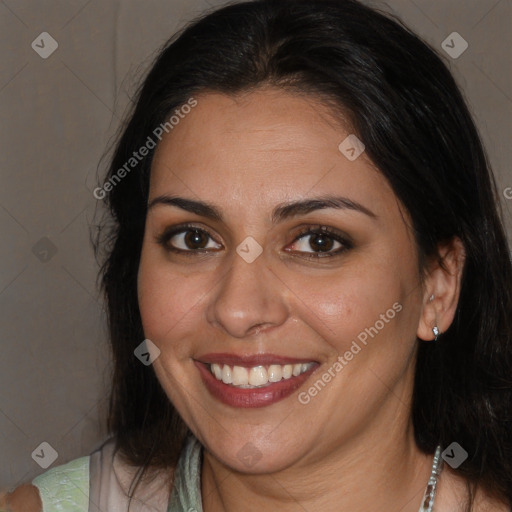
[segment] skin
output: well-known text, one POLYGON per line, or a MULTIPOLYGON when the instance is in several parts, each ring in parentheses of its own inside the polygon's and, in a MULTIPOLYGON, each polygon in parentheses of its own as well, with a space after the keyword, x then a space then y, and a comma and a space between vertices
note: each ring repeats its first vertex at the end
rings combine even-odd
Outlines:
MULTIPOLYGON (((352 130, 334 118, 318 100, 266 87, 235 97, 206 93, 197 97, 198 103, 158 145, 153 163, 149 199, 172 194, 213 204, 222 211, 223 221, 216 221, 161 203, 148 211, 138 279, 139 303, 145 334, 162 352, 152 365, 160 382, 186 423, 205 447, 201 477, 204 512, 238 511, 242 502, 246 511, 276 510, 417 512, 429 475, 433 456, 422 454, 414 443, 410 409, 417 344, 433 339, 432 326, 444 332, 454 319, 465 252, 458 238, 439 249, 445 268, 429 261, 424 283, 419 282, 418 257, 408 217, 388 184, 365 154, 350 162, 337 148, 352 130), (193 360, 209 352, 242 354, 271 353, 320 362, 320 367, 299 390, 280 402, 258 409, 238 409, 220 403, 206 391, 193 360), (328 371, 364 329, 374 325, 395 302, 403 307, 307 405, 300 403, 296 396, 328 371), (353 210, 322 209, 271 224, 271 213, 275 205, 325 194, 342 195, 371 209, 375 218, 353 210), (178 255, 155 241, 165 228, 187 221, 209 232, 206 254, 178 255), (318 252, 311 235, 299 235, 297 228, 321 224, 339 230, 352 240, 352 246, 339 256, 315 260, 307 257, 318 252), (261 245, 263 253, 249 264, 235 250, 248 235, 261 245), (249 442, 259 454, 259 461, 250 467, 236 454, 249 442)), ((466 496, 464 483, 446 464, 439 482, 435 512, 459 512, 466 496)), ((42 508, 37 488, 25 484, 9 495, 11 511, 39 512, 42 508)), ((507 512, 507 508, 478 491, 475 511, 507 512)), ((193 252, 180 234, 167 243, 193 252)), ((335 252, 341 245, 334 241, 328 251, 335 252)), ((5 497, 0 492, 0 506, 5 506, 5 497)))
POLYGON ((235 510, 242 499, 248 510, 270 509, 297 510, 298 502, 307 510, 418 510, 433 458, 420 452, 414 443, 410 409, 417 339, 431 340, 434 325, 445 331, 453 320, 459 292, 462 247, 455 244, 444 249, 445 255, 455 252, 452 275, 433 267, 423 287, 418 272, 418 256, 407 216, 389 185, 364 153, 353 162, 343 156, 337 146, 351 133, 316 99, 267 87, 235 97, 208 92, 198 97, 198 104, 159 144, 153 162, 148 203, 165 194, 213 203, 222 212, 223 221, 208 219, 173 206, 158 204, 148 210, 138 280, 139 302, 145 334, 162 352, 153 364, 161 384, 189 427, 207 449, 201 476, 205 511, 235 510), (321 366, 299 391, 305 390, 346 352, 357 335, 372 325, 397 301, 403 308, 306 406, 297 401, 297 392, 280 402, 258 409, 238 409, 218 402, 206 389, 192 361, 209 352, 252 354, 267 352, 319 362, 321 366), (321 209, 273 224, 270 213, 277 204, 331 193, 343 196, 370 209, 375 217, 353 210, 321 209), (353 247, 338 256, 316 260, 307 257, 318 253, 309 234, 296 241, 300 226, 321 224, 342 231, 353 241, 353 247), (209 233, 204 240, 210 252, 188 256, 173 253, 168 246, 197 252, 197 245, 185 244, 183 235, 175 235, 165 248, 155 240, 167 227, 189 222, 209 233), (250 265, 236 253, 237 246, 249 235, 261 245, 263 253, 250 265), (261 455, 259 462, 250 468, 236 455, 249 441, 261 455))
POLYGON ((40 512, 42 509, 42 503, 40 498, 38 489, 34 486, 30 484, 23 484, 16 488, 12 493, 2 492, 0 490, 0 512, 40 512))

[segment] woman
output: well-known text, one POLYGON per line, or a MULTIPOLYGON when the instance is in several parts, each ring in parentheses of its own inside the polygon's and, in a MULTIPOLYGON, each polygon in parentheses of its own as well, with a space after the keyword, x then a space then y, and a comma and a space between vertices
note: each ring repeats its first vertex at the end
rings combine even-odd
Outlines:
POLYGON ((398 22, 353 0, 265 0, 231 5, 197 20, 164 48, 143 84, 133 113, 119 141, 108 176, 94 194, 106 200, 115 223, 106 238, 107 256, 102 271, 115 365, 109 422, 112 437, 96 453, 48 471, 9 496, 12 510, 20 510, 22 499, 33 500, 25 510, 119 510, 220 511, 253 510, 510 511, 512 503, 511 365, 512 271, 493 180, 474 123, 449 71, 432 50, 398 22))

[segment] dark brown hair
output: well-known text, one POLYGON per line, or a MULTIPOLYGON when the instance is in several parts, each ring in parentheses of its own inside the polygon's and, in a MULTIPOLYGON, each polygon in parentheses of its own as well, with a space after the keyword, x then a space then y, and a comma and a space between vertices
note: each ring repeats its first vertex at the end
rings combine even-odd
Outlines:
MULTIPOLYGON (((412 413, 417 444, 425 453, 433 453, 438 443, 445 447, 456 440, 470 455, 456 471, 466 479, 471 493, 480 485, 499 500, 512 502, 512 381, 512 270, 495 185, 476 127, 452 75, 436 52, 397 20, 353 0, 262 0, 232 4, 208 13, 175 36, 163 47, 137 94, 136 104, 117 144, 105 183, 109 181, 166 118, 193 96, 209 90, 234 94, 268 84, 287 90, 298 90, 329 100, 347 111, 353 128, 366 147, 366 153, 388 181, 411 217, 421 260, 436 253, 437 244, 458 236, 467 250, 461 293, 454 323, 436 344, 420 344, 416 367, 412 413)), ((133 353, 144 337, 137 299, 137 274, 144 230, 152 151, 112 187, 105 199, 110 215, 96 241, 106 252, 100 275, 108 306, 108 319, 114 364, 108 429, 117 436, 117 445, 130 463, 144 468, 175 466, 187 429, 159 383, 151 366, 143 366, 133 353)))

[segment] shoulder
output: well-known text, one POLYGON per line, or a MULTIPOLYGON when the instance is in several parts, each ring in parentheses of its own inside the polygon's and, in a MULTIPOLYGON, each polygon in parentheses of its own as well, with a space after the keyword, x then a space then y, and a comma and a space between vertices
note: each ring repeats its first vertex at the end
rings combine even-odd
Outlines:
POLYGON ((43 509, 38 488, 31 484, 23 484, 10 493, 0 493, 0 510, 6 509, 6 510, 14 512, 42 512, 43 509), (9 508, 7 508, 7 503, 9 504, 9 508))
POLYGON ((0 498, 0 504, 9 505, 8 510, 14 512, 48 512, 57 510, 73 512, 87 512, 89 503, 89 455, 71 461, 67 463, 50 469, 33 479, 31 483, 27 483, 18 487, 12 492, 0 498))

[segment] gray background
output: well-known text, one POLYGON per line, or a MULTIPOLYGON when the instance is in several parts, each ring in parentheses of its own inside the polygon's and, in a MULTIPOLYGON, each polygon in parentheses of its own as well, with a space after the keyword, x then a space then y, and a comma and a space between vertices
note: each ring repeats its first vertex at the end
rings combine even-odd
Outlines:
MULTIPOLYGON (((1 332, 0 389, 0 487, 11 487, 23 481, 28 481, 44 471, 31 455, 45 441, 59 454, 51 467, 90 453, 105 437, 102 420, 105 411, 110 365, 103 308, 96 286, 97 267, 89 241, 89 225, 96 219, 101 205, 91 194, 97 183, 97 168, 111 138, 116 132, 135 87, 159 47, 181 26, 205 9, 223 2, 163 0, 76 0, 70 1, 0 0, 0 33, 1 43, 0 102, 2 106, 0 220, 2 230, 0 286, 1 332), (48 32, 58 43, 58 49, 45 60, 30 45, 43 32, 48 32)), ((512 232, 512 200, 505 200, 503 192, 512 185, 511 160, 512 88, 511 84, 512 0, 390 0, 372 3, 397 14, 444 55, 466 95, 486 145, 502 197, 509 238, 512 232), (470 46, 458 59, 452 59, 441 48, 441 43, 454 31, 460 33, 470 46)))

